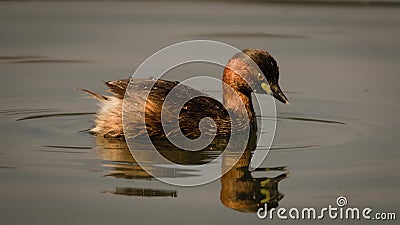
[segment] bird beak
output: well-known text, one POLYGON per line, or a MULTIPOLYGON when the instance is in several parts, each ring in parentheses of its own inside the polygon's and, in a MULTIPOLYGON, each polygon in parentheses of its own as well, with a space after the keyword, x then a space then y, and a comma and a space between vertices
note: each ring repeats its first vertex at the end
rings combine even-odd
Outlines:
POLYGON ((285 95, 283 93, 279 86, 277 85, 270 86, 268 83, 264 82, 260 84, 262 88, 268 95, 271 95, 281 102, 286 104, 289 105, 289 102, 285 95))
POLYGON ((282 91, 279 86, 280 85, 273 85, 272 87, 271 85, 272 93, 273 97, 274 97, 281 102, 285 104, 289 105, 289 102, 287 98, 282 91))

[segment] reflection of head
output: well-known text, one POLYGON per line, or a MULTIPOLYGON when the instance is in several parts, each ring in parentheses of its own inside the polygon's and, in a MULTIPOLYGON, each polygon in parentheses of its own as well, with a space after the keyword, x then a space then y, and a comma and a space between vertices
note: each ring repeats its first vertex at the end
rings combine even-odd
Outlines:
MULTIPOLYGON (((278 206, 278 202, 282 199, 284 195, 278 191, 278 182, 288 177, 288 172, 273 178, 253 178, 248 169, 251 157, 251 151, 246 151, 234 167, 224 175, 221 177, 221 186, 220 199, 223 204, 229 208, 244 212, 256 212, 259 207, 265 203, 268 203, 268 208, 274 208, 278 206)), ((284 170, 284 168, 274 168, 280 170, 284 170)), ((264 169, 269 171, 269 168, 264 169)))

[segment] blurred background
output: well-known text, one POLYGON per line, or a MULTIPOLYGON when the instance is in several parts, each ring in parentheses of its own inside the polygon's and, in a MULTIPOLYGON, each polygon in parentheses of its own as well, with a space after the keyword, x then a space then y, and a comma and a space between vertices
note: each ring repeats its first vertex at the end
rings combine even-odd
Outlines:
MULTIPOLYGON (((399 117, 400 1, 316 1, 287 1, 0 1, 0 215, 0 224, 153 224, 157 223, 172 224, 285 223, 276 219, 269 221, 259 220, 255 213, 243 213, 251 210, 250 202, 232 201, 242 192, 250 196, 262 186, 264 198, 268 194, 275 207, 324 207, 335 204, 338 195, 346 196, 351 206, 369 207, 376 211, 399 212, 399 151, 396 143, 400 129, 399 117), (278 119, 276 135, 272 148, 263 166, 268 174, 251 174, 242 170, 248 163, 250 156, 246 154, 234 172, 222 179, 199 187, 185 188, 166 185, 149 176, 135 164, 123 142, 95 138, 86 131, 92 127, 97 104, 78 89, 83 88, 105 94, 104 81, 129 77, 140 63, 155 52, 177 42, 196 39, 206 39, 224 42, 239 48, 258 48, 268 50, 276 59, 280 67, 280 84, 290 102, 290 107, 277 103, 278 119), (236 187, 233 178, 243 180, 244 187, 236 187)), ((174 81, 201 74, 220 78, 223 68, 188 66, 169 71, 167 78, 174 81)), ((160 170, 162 176, 189 176, 188 172, 160 170)), ((306 224, 316 221, 301 221, 306 224)))

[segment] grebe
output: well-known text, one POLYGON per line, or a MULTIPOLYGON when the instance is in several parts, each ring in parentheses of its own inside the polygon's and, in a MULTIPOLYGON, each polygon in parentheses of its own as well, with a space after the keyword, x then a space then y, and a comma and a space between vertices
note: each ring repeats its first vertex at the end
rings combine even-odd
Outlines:
MULTIPOLYGON (((175 109, 170 105, 165 106, 163 110, 170 111, 178 110, 180 131, 187 137, 193 139, 200 136, 199 122, 202 118, 209 117, 214 120, 216 127, 211 126, 210 130, 219 135, 229 135, 231 130, 231 119, 228 112, 233 112, 236 118, 249 118, 251 131, 256 131, 255 115, 251 98, 251 92, 268 94, 273 96, 282 103, 288 104, 288 100, 278 85, 279 75, 279 68, 275 59, 266 50, 252 49, 246 49, 234 55, 228 62, 223 72, 222 80, 227 85, 223 85, 223 99, 225 107, 219 102, 211 97, 201 96, 191 99, 180 109, 175 109), (241 107, 240 101, 244 104, 245 108, 241 107)), ((126 108, 124 118, 132 127, 134 136, 148 135, 155 138, 174 134, 164 132, 161 122, 161 111, 165 99, 172 89, 179 85, 180 89, 171 96, 176 99, 187 97, 187 93, 195 95, 201 92, 178 82, 163 80, 125 79, 123 80, 109 81, 105 83, 113 94, 112 96, 105 96, 83 89, 86 92, 98 99, 100 103, 100 107, 96 115, 95 127, 90 131, 94 134, 108 138, 124 138, 122 119, 123 115, 123 101, 129 84, 130 97, 134 100, 135 104, 126 102, 124 106, 126 108), (149 94, 146 88, 153 86, 149 94), (145 129, 143 126, 145 120, 145 129)), ((167 121, 172 118, 167 117, 162 120, 167 121)))

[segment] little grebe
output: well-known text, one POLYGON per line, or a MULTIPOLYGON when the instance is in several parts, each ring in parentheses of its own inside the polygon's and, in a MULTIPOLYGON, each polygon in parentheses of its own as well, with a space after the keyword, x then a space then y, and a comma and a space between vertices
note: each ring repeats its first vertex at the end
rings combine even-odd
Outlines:
MULTIPOLYGON (((187 137, 193 139, 200 136, 199 124, 202 118, 209 117, 214 120, 216 127, 211 128, 211 132, 221 135, 230 134, 231 120, 228 112, 233 112, 236 118, 247 117, 251 124, 251 131, 256 131, 255 115, 251 98, 251 92, 262 93, 272 95, 281 102, 288 104, 288 101, 278 85, 279 69, 275 60, 267 51, 256 49, 246 49, 234 55, 228 62, 224 70, 222 80, 226 85, 223 85, 223 99, 225 107, 219 102, 188 86, 171 81, 161 80, 156 81, 140 79, 128 79, 105 82, 114 96, 107 96, 99 95, 87 90, 83 90, 100 100, 100 107, 96 116, 96 126, 90 131, 97 135, 114 138, 124 138, 122 121, 123 115, 123 100, 127 94, 135 103, 125 102, 124 121, 129 121, 130 131, 135 137, 147 134, 151 137, 163 137, 174 134, 165 134, 161 121, 161 109, 170 112, 178 110, 180 131, 187 137), (173 92, 171 99, 178 99, 190 95, 203 95, 192 99, 185 103, 184 107, 177 109, 171 105, 163 106, 164 101, 171 90, 180 85, 180 90, 173 92), (240 101, 245 105, 245 111, 238 108, 240 101), (143 91, 154 84, 150 93, 143 91), (144 123, 139 121, 145 121, 146 128, 142 128, 144 123), (252 66, 253 64, 259 67, 252 66)), ((172 118, 165 118, 163 113, 163 122, 172 118)))

